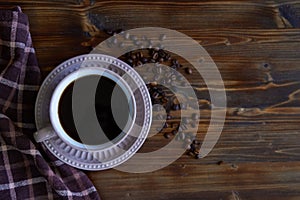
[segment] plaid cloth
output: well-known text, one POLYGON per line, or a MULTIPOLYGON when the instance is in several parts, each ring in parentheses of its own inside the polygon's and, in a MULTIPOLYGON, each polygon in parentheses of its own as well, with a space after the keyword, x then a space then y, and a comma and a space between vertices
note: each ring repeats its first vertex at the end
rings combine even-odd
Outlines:
POLYGON ((100 199, 96 190, 88 178, 84 173, 65 164, 55 158, 50 152, 42 150, 41 146, 34 143, 32 134, 35 130, 34 119, 34 105, 39 83, 40 72, 37 63, 29 31, 27 16, 18 8, 10 10, 0 10, 0 199, 100 199))

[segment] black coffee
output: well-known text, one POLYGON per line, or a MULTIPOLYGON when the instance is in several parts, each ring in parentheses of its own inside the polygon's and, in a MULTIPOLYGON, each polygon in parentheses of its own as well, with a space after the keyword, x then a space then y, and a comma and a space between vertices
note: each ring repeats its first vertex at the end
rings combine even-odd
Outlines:
POLYGON ((121 87, 112 80, 102 76, 90 75, 76 80, 75 87, 73 81, 64 91, 59 102, 59 119, 64 130, 70 137, 79 142, 90 145, 97 145, 112 141, 122 133, 129 119, 130 107, 126 96, 121 87), (99 124, 92 123, 90 119, 95 119, 95 114, 99 124), (74 109, 78 109, 80 113, 74 111, 74 109))

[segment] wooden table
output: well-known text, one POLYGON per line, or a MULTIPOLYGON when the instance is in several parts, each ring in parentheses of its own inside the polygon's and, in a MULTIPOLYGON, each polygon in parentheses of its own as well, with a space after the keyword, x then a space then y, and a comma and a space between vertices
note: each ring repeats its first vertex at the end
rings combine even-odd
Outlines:
MULTIPOLYGON (((300 199, 300 82, 300 41, 299 16, 300 1, 289 2, 282 0, 256 1, 226 1, 222 0, 206 1, 187 0, 165 1, 156 0, 150 1, 137 1, 129 0, 111 1, 65 0, 21 1, 9 0, 10 3, 0 2, 1 7, 20 5, 25 13, 29 16, 33 41, 41 68, 44 76, 61 62, 74 56, 90 52, 92 45, 109 37, 103 30, 120 29, 127 30, 132 28, 153 26, 173 29, 186 34, 199 42, 209 53, 217 65, 225 84, 228 105, 225 125, 219 141, 211 153, 203 159, 195 159, 185 155, 170 165, 160 170, 149 173, 136 174, 121 172, 114 169, 87 173, 94 183, 103 199, 226 199, 230 200, 247 199, 300 199)), ((152 138, 151 148, 146 142, 142 150, 154 150, 166 141, 160 133, 152 138)), ((199 126, 199 132, 204 132, 209 122, 209 109, 203 108, 200 113, 204 113, 199 126)), ((189 78, 196 87, 200 77, 193 76, 189 78)), ((209 98, 204 93, 198 100, 209 98)))

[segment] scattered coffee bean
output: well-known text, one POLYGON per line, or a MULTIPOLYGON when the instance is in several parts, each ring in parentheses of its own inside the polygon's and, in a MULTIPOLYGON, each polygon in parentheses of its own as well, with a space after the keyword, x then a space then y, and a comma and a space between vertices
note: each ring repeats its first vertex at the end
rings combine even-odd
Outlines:
POLYGON ((178 128, 179 126, 179 124, 177 123, 172 123, 172 128, 178 128))
POLYGON ((177 130, 173 130, 172 133, 174 135, 175 135, 179 132, 177 130))
POLYGON ((197 159, 201 159, 203 157, 198 153, 196 154, 195 155, 196 160, 197 159))
POLYGON ((148 62, 148 58, 145 57, 144 56, 141 60, 143 64, 147 63, 148 62))
POLYGON ((184 149, 189 150, 190 150, 191 146, 190 148, 190 144, 185 144, 184 147, 184 149))
POLYGON ((161 49, 158 51, 159 56, 162 58, 164 58, 166 55, 165 51, 161 49))
POLYGON ((191 68, 185 68, 185 72, 188 74, 192 74, 193 72, 191 68))
POLYGON ((187 103, 183 102, 182 104, 181 102, 181 109, 183 110, 187 109, 187 103))
POLYGON ((144 56, 142 52, 141 51, 137 53, 136 56, 138 58, 143 58, 144 56))
POLYGON ((166 54, 164 58, 165 58, 165 61, 169 61, 171 59, 171 55, 170 54, 166 54))
POLYGON ((173 104, 172 109, 176 111, 176 110, 180 110, 180 104, 173 104))
POLYGON ((159 53, 155 52, 152 57, 152 59, 156 60, 158 58, 158 54, 159 53))
POLYGON ((190 138, 186 138, 185 140, 185 144, 186 143, 190 145, 192 142, 190 138))
POLYGON ((142 66, 143 65, 142 61, 139 61, 135 64, 138 66, 142 66))
POLYGON ((167 122, 163 124, 165 125, 162 127, 167 128, 169 127, 169 124, 167 122))
POLYGON ((164 133, 164 137, 167 139, 169 139, 171 136, 171 134, 169 133, 164 133))
POLYGON ((154 50, 157 51, 160 49, 157 45, 155 48, 154 46, 154 50))
POLYGON ((131 57, 130 55, 131 59, 135 60, 137 58, 135 54, 131 54, 131 57))
POLYGON ((133 60, 131 59, 127 59, 127 63, 130 65, 134 64, 133 63, 133 60))
POLYGON ((222 161, 218 161, 217 164, 217 165, 221 165, 225 162, 221 160, 222 161))

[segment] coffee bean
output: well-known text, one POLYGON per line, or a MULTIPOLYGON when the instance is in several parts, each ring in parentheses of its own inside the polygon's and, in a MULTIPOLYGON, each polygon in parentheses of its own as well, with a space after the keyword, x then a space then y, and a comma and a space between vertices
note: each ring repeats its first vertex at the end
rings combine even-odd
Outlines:
POLYGON ((136 65, 138 66, 142 66, 144 64, 140 61, 138 61, 136 65))
POLYGON ((218 161, 217 164, 217 165, 221 165, 225 162, 221 160, 222 161, 218 161))
POLYGON ((157 46, 155 46, 154 49, 157 53, 158 52, 160 48, 157 46))
POLYGON ((187 103, 183 102, 182 104, 181 102, 181 109, 183 110, 187 109, 187 103))
POLYGON ((162 127, 167 128, 169 127, 169 124, 168 123, 164 123, 164 126, 162 127))
POLYGON ((157 82, 151 82, 150 85, 153 86, 157 86, 157 82))
POLYGON ((192 142, 191 139, 187 138, 185 139, 185 143, 189 144, 190 146, 192 142))
POLYGON ((177 79, 177 76, 174 74, 171 75, 171 80, 174 81, 177 79))
POLYGON ((148 62, 148 58, 144 57, 141 59, 142 63, 144 63, 144 64, 148 62))
POLYGON ((172 133, 174 135, 175 135, 179 132, 177 130, 173 130, 172 133))
POLYGON ((172 59, 172 63, 173 65, 177 65, 179 63, 177 59, 172 59))
POLYGON ((172 109, 175 110, 180 110, 180 105, 178 104, 173 104, 172 109))
POLYGON ((188 74, 192 74, 193 72, 191 68, 185 68, 185 72, 188 74))
POLYGON ((184 149, 189 150, 191 149, 190 144, 185 144, 184 149))
POLYGON ((131 57, 134 61, 136 58, 137 58, 135 54, 132 54, 131 57))
POLYGON ((170 54, 166 54, 164 58, 165 58, 165 61, 169 61, 171 59, 171 55, 170 54))
POLYGON ((179 124, 177 123, 172 123, 171 127, 174 128, 178 128, 179 124))
POLYGON ((169 139, 171 136, 171 134, 169 133, 164 133, 164 137, 167 139, 169 139))
POLYGON ((195 155, 196 160, 197 159, 201 159, 202 157, 199 153, 195 155))
POLYGON ((154 92, 152 95, 153 98, 158 98, 159 97, 159 93, 158 92, 154 92))
POLYGON ((158 51, 159 56, 162 58, 164 58, 166 55, 165 51, 161 49, 158 51))
POLYGON ((195 151, 196 146, 193 142, 191 145, 190 143, 190 151, 193 152, 195 151))
POLYGON ((141 51, 137 53, 136 56, 138 58, 142 58, 144 56, 142 52, 141 51))
POLYGON ((152 59, 156 60, 158 58, 158 54, 159 53, 155 52, 152 57, 152 59))
POLYGON ((127 63, 131 65, 133 62, 133 60, 131 59, 127 59, 127 63))

